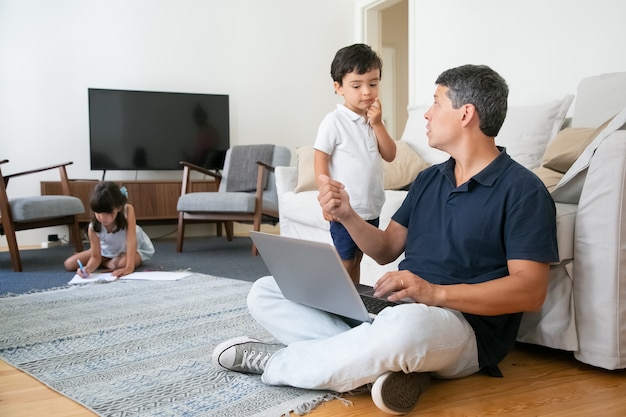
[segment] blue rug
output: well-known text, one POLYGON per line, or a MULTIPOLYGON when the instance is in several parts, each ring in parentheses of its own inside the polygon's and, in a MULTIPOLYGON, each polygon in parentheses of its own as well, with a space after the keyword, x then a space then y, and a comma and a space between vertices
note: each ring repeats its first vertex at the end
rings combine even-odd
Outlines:
POLYGON ((306 413, 323 401, 333 398, 332 393, 264 385, 259 376, 229 372, 213 365, 211 361, 212 350, 221 340, 246 334, 269 342, 274 339, 249 316, 245 301, 251 283, 236 280, 196 274, 178 281, 118 281, 106 284, 91 284, 44 292, 0 298, 0 359, 33 376, 48 386, 102 416, 192 416, 196 417, 237 416, 264 417, 306 413))

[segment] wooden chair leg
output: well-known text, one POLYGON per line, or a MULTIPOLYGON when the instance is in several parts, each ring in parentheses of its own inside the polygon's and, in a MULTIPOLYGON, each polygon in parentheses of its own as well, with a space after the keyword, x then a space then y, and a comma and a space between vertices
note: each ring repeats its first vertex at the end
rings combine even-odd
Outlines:
POLYGON ((74 245, 76 252, 82 252, 83 250, 82 238, 80 232, 80 227, 78 221, 75 216, 74 223, 68 226, 70 235, 70 240, 74 245))
MULTIPOLYGON (((261 227, 262 213, 258 208, 255 212, 253 223, 253 230, 257 232, 259 232, 261 227)), ((252 243, 252 255, 254 256, 258 256, 258 251, 254 243, 252 243)))
POLYGON ((15 272, 21 272, 23 271, 21 259, 14 229, 8 230, 7 231, 5 226, 5 233, 9 250, 12 265, 15 272))
POLYGON ((232 241, 233 239, 233 221, 225 221, 224 224, 226 232, 226 236, 228 241, 232 241))
POLYGON ((179 214, 177 233, 176 253, 177 252, 182 252, 183 247, 184 233, 184 227, 185 229, 184 220, 184 215, 181 211, 179 214))

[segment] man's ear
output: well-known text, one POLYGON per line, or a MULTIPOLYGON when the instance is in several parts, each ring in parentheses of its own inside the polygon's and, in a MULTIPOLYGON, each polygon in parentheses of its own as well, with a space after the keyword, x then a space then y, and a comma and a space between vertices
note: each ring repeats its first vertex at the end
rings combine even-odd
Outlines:
POLYGON ((478 114, 477 114, 475 106, 472 104, 466 104, 462 106, 462 108, 463 112, 461 118, 461 124, 464 126, 468 126, 472 121, 476 123, 478 123, 478 114))

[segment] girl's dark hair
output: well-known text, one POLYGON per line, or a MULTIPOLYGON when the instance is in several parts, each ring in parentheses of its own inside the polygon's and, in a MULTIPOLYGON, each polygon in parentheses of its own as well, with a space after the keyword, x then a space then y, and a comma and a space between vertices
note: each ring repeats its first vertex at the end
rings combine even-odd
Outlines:
POLYGON ((97 184, 92 193, 90 201, 90 205, 92 212, 92 218, 91 223, 95 232, 100 232, 102 225, 95 217, 95 213, 111 213, 117 208, 119 211, 115 219, 116 231, 127 229, 127 221, 123 211, 127 200, 126 196, 121 192, 119 187, 116 183, 103 181, 97 184))
POLYGON ((353 45, 342 48, 336 54, 331 64, 331 78, 341 86, 344 75, 353 72, 363 74, 375 69, 380 69, 380 77, 382 77, 382 68, 383 64, 380 58, 370 46, 363 44, 353 44, 353 45))

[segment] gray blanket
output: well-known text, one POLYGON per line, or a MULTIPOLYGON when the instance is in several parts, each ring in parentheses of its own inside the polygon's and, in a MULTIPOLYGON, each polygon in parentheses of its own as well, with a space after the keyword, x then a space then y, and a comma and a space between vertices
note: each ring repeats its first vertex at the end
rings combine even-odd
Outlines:
MULTIPOLYGON (((258 166, 256 162, 260 161, 270 165, 272 164, 274 145, 268 144, 262 144, 258 145, 251 145, 235 146, 231 148, 228 174, 226 181, 226 192, 248 191, 252 191, 256 190, 258 170, 258 166)), ((263 179, 263 189, 267 188, 267 174, 263 179)))

